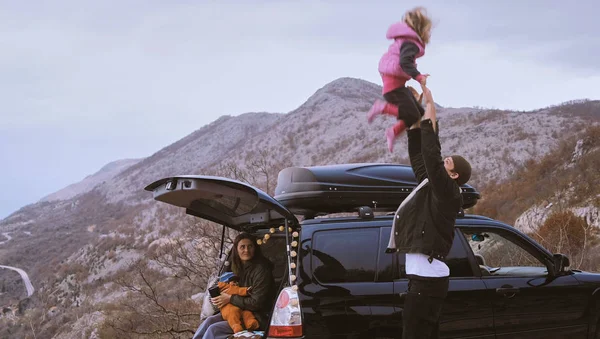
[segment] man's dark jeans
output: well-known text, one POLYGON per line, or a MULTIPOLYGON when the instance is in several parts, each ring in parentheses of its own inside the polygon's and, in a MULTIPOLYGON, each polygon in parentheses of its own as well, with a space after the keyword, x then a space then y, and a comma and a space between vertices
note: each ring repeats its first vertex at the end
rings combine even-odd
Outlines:
POLYGON ((449 283, 448 278, 435 278, 409 277, 409 285, 408 292, 405 299, 403 314, 403 330, 402 339, 435 339, 439 338, 439 320, 443 304, 447 294, 449 283))

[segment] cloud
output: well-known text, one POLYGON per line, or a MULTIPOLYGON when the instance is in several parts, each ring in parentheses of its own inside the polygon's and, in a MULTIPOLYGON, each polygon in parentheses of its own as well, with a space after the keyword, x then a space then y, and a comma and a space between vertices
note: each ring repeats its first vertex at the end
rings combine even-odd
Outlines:
POLYGON ((451 102, 453 107, 469 107, 476 106, 506 109, 529 110, 540 108, 578 98, 599 98, 596 89, 600 82, 600 75, 581 76, 571 73, 567 73, 551 64, 537 62, 531 59, 508 59, 503 57, 502 47, 491 43, 486 44, 472 42, 438 45, 430 51, 433 56, 418 64, 432 74, 428 81, 435 92, 435 100, 442 104, 451 102))
POLYGON ((541 0, 519 1, 510 0, 499 2, 462 2, 452 5, 457 7, 451 15, 445 15, 435 31, 436 39, 467 41, 482 43, 494 43, 503 48, 502 53, 508 58, 528 59, 548 64, 572 72, 600 75, 600 66, 595 58, 600 52, 600 39, 596 34, 600 29, 600 23, 597 19, 597 13, 600 9, 600 4, 594 1, 586 1, 568 2, 556 0, 541 0))
MULTIPOLYGON (((377 68, 378 59, 389 44, 384 35, 388 26, 399 19, 412 4, 395 1, 251 1, 57 1, 49 3, 7 2, 0 4, 0 42, 4 49, 0 56, 0 158, 3 162, 0 174, 16 185, 1 193, 0 200, 13 202, 2 208, 13 210, 95 172, 106 163, 117 159, 147 156, 225 114, 235 115, 251 111, 288 112, 298 107, 319 88, 336 78, 348 76, 381 83, 377 68), (15 184, 28 177, 27 191, 15 184)), ((428 7, 436 22, 433 40, 418 67, 432 75, 430 82, 438 101, 445 106, 479 106, 522 109, 535 108, 582 97, 599 98, 592 90, 600 85, 596 56, 598 52, 598 22, 593 16, 598 6, 592 1, 572 3, 553 1, 508 1, 500 3, 469 1, 456 4, 426 0, 419 3, 428 7)))

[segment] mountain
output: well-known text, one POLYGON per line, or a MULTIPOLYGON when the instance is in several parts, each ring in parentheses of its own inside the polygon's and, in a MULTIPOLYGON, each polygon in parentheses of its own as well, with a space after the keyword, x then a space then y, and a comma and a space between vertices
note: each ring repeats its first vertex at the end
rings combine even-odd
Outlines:
POLYGON ((43 202, 57 200, 66 200, 83 193, 88 192, 98 185, 111 179, 127 168, 139 162, 142 159, 122 159, 110 163, 101 168, 99 171, 85 178, 81 181, 70 185, 41 199, 40 202, 43 202))
POLYGON ((199 174, 203 171, 228 158, 229 153, 234 153, 247 148, 247 141, 268 134, 273 125, 282 119, 286 115, 274 113, 246 113, 235 117, 229 116, 223 116, 180 140, 160 150, 156 153, 140 162, 128 168, 113 179, 110 183, 99 187, 102 194, 108 198, 110 203, 115 203, 126 200, 130 203, 144 201, 148 201, 149 197, 142 188, 157 178, 184 173, 191 174, 199 174))
MULTIPOLYGON (((196 269, 186 281, 172 280, 183 277, 178 270, 184 266, 164 267, 160 264, 173 256, 163 255, 160 249, 169 248, 183 254, 198 248, 201 258, 207 258, 218 252, 218 243, 199 241, 214 236, 220 237, 220 229, 186 216, 183 211, 155 202, 143 188, 154 181, 167 176, 189 174, 222 175, 248 181, 272 194, 278 170, 288 166, 306 166, 339 163, 379 162, 408 163, 405 136, 399 137, 394 154, 387 152, 384 130, 396 120, 379 116, 373 124, 366 123, 366 113, 375 99, 381 97, 381 86, 359 79, 340 78, 320 88, 298 108, 288 113, 247 113, 236 116, 224 116, 144 159, 118 161, 106 166, 92 176, 21 209, 0 222, 0 234, 7 233, 11 239, 0 244, 0 256, 4 264, 25 269, 37 290, 22 318, 30 319, 42 309, 60 310, 60 316, 34 318, 45 319, 21 326, 65 338, 91 337, 111 327, 110 313, 120 311, 116 304, 128 301, 142 306, 142 301, 132 298, 122 280, 132 279, 137 283, 167 284, 164 296, 173 305, 181 305, 203 289, 206 279, 202 270, 196 269), (135 280, 143 271, 140 262, 153 269, 147 280, 135 280), (95 324, 104 324, 93 330, 95 324)), ((600 102, 583 100, 531 111, 516 111, 439 107, 438 114, 443 155, 462 154, 473 164, 472 184, 477 187, 500 189, 504 182, 507 186, 526 167, 571 146, 584 136, 587 127, 600 124, 600 102)), ((24 299, 17 279, 0 270, 0 282, 4 281, 11 293, 0 294, 0 306, 24 299)), ((526 205, 520 206, 521 213, 543 203, 547 197, 537 200, 535 189, 526 205)), ((583 199, 592 217, 599 207, 583 199)), ((583 152, 585 159, 597 156, 598 152, 583 152)), ((192 327, 195 319, 176 322, 192 327)), ((19 329, 11 325, 5 331, 19 329)), ((0 338, 8 334, 0 329, 0 338)))

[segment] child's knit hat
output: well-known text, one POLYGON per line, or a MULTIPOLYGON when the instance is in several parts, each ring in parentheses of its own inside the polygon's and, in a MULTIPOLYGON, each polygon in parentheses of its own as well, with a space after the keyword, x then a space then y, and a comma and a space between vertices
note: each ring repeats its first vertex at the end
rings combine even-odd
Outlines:
POLYGON ((234 277, 235 276, 233 272, 224 272, 219 278, 219 282, 224 282, 226 283, 230 281, 230 279, 234 277))

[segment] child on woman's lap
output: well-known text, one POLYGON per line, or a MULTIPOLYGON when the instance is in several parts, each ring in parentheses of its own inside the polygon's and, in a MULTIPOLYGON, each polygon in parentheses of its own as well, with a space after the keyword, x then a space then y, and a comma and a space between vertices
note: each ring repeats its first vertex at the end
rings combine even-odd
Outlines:
MULTIPOLYGON (((247 310, 243 310, 238 307, 231 304, 227 304, 220 309, 221 314, 224 320, 228 322, 234 333, 240 332, 244 330, 244 326, 248 330, 255 330, 259 328, 259 324, 258 321, 252 312, 247 310)), ((221 291, 233 295, 247 296, 251 292, 251 287, 239 287, 237 283, 238 277, 225 273, 227 274, 222 275, 227 277, 227 282, 219 281, 218 286, 221 291)))

